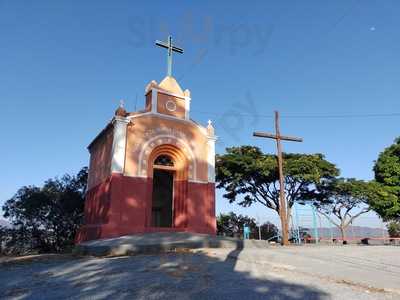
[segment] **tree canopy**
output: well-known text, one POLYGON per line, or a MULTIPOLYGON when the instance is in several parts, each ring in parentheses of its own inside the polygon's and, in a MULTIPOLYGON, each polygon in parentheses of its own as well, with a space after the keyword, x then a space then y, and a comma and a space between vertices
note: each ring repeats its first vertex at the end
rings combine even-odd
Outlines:
POLYGON ((251 231, 255 230, 257 226, 254 218, 248 217, 249 216, 237 215, 231 211, 230 213, 226 214, 221 213, 217 218, 217 234, 222 235, 234 237, 235 236, 239 236, 243 234, 243 228, 245 224, 248 225, 251 231))
POLYGON ((370 206, 385 220, 400 220, 400 138, 397 138, 393 144, 380 153, 378 158, 373 168, 376 182, 384 186, 384 192, 383 196, 375 201, 371 201, 370 206))
MULTIPOLYGON (((249 226, 250 230, 250 238, 257 239, 259 238, 259 231, 255 219, 248 216, 238 215, 232 212, 225 214, 221 213, 217 218, 217 235, 231 236, 229 237, 242 236, 243 234, 243 228, 245 224, 249 226)), ((278 232, 278 228, 273 224, 269 222, 266 222, 260 226, 261 239, 266 240, 273 238, 277 239, 278 232)))
MULTIPOLYGON (((231 203, 236 201, 240 205, 246 207, 258 202, 268 208, 275 210, 279 215, 279 184, 277 160, 275 155, 265 154, 257 147, 249 146, 227 148, 225 154, 216 156, 216 179, 218 188, 223 188, 227 191, 224 195, 231 203)), ((317 192, 316 186, 337 176, 339 172, 335 165, 326 160, 322 154, 303 154, 283 153, 284 163, 284 174, 286 198, 288 205, 288 215, 290 215, 290 209, 295 201, 301 200, 314 199, 317 192)))
POLYGON ((3 208, 4 216, 10 220, 13 228, 6 231, 8 234, 6 241, 10 249, 11 248, 17 249, 21 252, 29 252, 34 250, 39 252, 60 251, 66 247, 73 244, 75 234, 81 223, 83 217, 84 199, 87 181, 87 169, 85 166, 76 176, 65 175, 61 178, 50 179, 46 181, 42 187, 30 186, 25 186, 19 189, 13 197, 5 202, 3 208))
POLYGON ((382 196, 383 191, 381 185, 375 182, 367 182, 362 180, 338 178, 328 182, 326 184, 319 186, 320 193, 316 199, 320 200, 313 203, 321 214, 323 214, 333 224, 339 228, 341 232, 343 241, 345 239, 345 230, 355 219, 371 210, 368 203, 379 200, 382 196))
POLYGON ((388 225, 388 232, 390 237, 395 238, 400 238, 400 221, 391 221, 388 225))
POLYGON ((381 152, 375 164, 373 169, 375 174, 375 180, 387 186, 391 186, 400 188, 400 137, 395 140, 395 143, 388 147, 381 152))

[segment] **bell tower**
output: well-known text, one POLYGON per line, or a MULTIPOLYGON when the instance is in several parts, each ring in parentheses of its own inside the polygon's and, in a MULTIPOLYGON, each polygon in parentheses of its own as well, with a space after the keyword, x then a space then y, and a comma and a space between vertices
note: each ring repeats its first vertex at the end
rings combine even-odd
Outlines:
POLYGON ((167 76, 158 84, 154 80, 150 82, 147 86, 145 91, 146 99, 146 105, 145 111, 157 114, 160 114, 181 119, 189 120, 190 104, 191 99, 190 96, 190 91, 187 89, 183 91, 173 76, 167 76))

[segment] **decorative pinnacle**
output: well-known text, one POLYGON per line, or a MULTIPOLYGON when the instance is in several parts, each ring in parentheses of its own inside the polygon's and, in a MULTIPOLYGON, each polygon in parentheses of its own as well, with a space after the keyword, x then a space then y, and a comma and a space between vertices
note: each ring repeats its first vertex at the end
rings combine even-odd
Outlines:
POLYGON ((124 117, 128 114, 127 113, 124 107, 124 100, 121 99, 120 101, 120 105, 119 106, 115 112, 116 117, 117 116, 124 117))
POLYGON ((213 128, 211 120, 208 120, 207 132, 209 136, 214 136, 214 126, 213 128))

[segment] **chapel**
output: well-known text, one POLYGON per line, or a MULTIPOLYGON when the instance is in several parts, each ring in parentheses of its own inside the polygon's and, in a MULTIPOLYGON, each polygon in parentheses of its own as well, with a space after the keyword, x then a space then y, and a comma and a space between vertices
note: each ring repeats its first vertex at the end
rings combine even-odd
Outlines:
POLYGON ((88 146, 90 157, 88 176, 88 184, 84 212, 84 224, 77 233, 76 243, 139 233, 162 232, 183 232, 202 233, 214 235, 216 231, 215 206, 215 146, 216 138, 211 121, 206 127, 190 119, 191 94, 188 89, 183 90, 170 72, 159 84, 153 80, 145 88, 145 107, 142 111, 127 112, 122 104, 116 111, 112 119, 88 146))

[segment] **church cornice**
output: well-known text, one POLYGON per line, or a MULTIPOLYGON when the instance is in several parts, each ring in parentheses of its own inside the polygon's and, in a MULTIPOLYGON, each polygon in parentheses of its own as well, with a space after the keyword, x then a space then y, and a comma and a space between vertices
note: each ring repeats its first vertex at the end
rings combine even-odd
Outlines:
POLYGON ((201 125, 191 119, 185 119, 179 118, 172 116, 167 115, 158 113, 156 112, 144 112, 146 113, 141 113, 133 115, 128 116, 127 119, 129 119, 129 120, 141 117, 152 116, 170 120, 182 122, 191 124, 198 128, 204 136, 209 137, 208 132, 207 134, 207 129, 201 125))
POLYGON ((105 127, 101 130, 99 134, 97 134, 95 138, 91 141, 87 147, 88 150, 90 150, 90 149, 100 138, 101 137, 111 128, 113 127, 113 120, 110 120, 105 127))
MULTIPOLYGON (((145 95, 146 95, 153 90, 157 91, 159 93, 178 98, 185 100, 191 101, 191 97, 186 95, 182 95, 175 93, 169 91, 161 88, 158 86, 152 86, 151 84, 151 88, 147 89, 146 87, 145 95)), ((191 95, 189 94, 191 93, 187 90, 185 90, 185 92, 188 91, 187 94, 191 95)))
POLYGON ((123 122, 128 124, 130 121, 131 120, 125 117, 116 116, 112 118, 102 130, 90 143, 87 147, 88 150, 95 144, 97 140, 101 138, 109 129, 114 127, 114 123, 117 121, 123 122))

